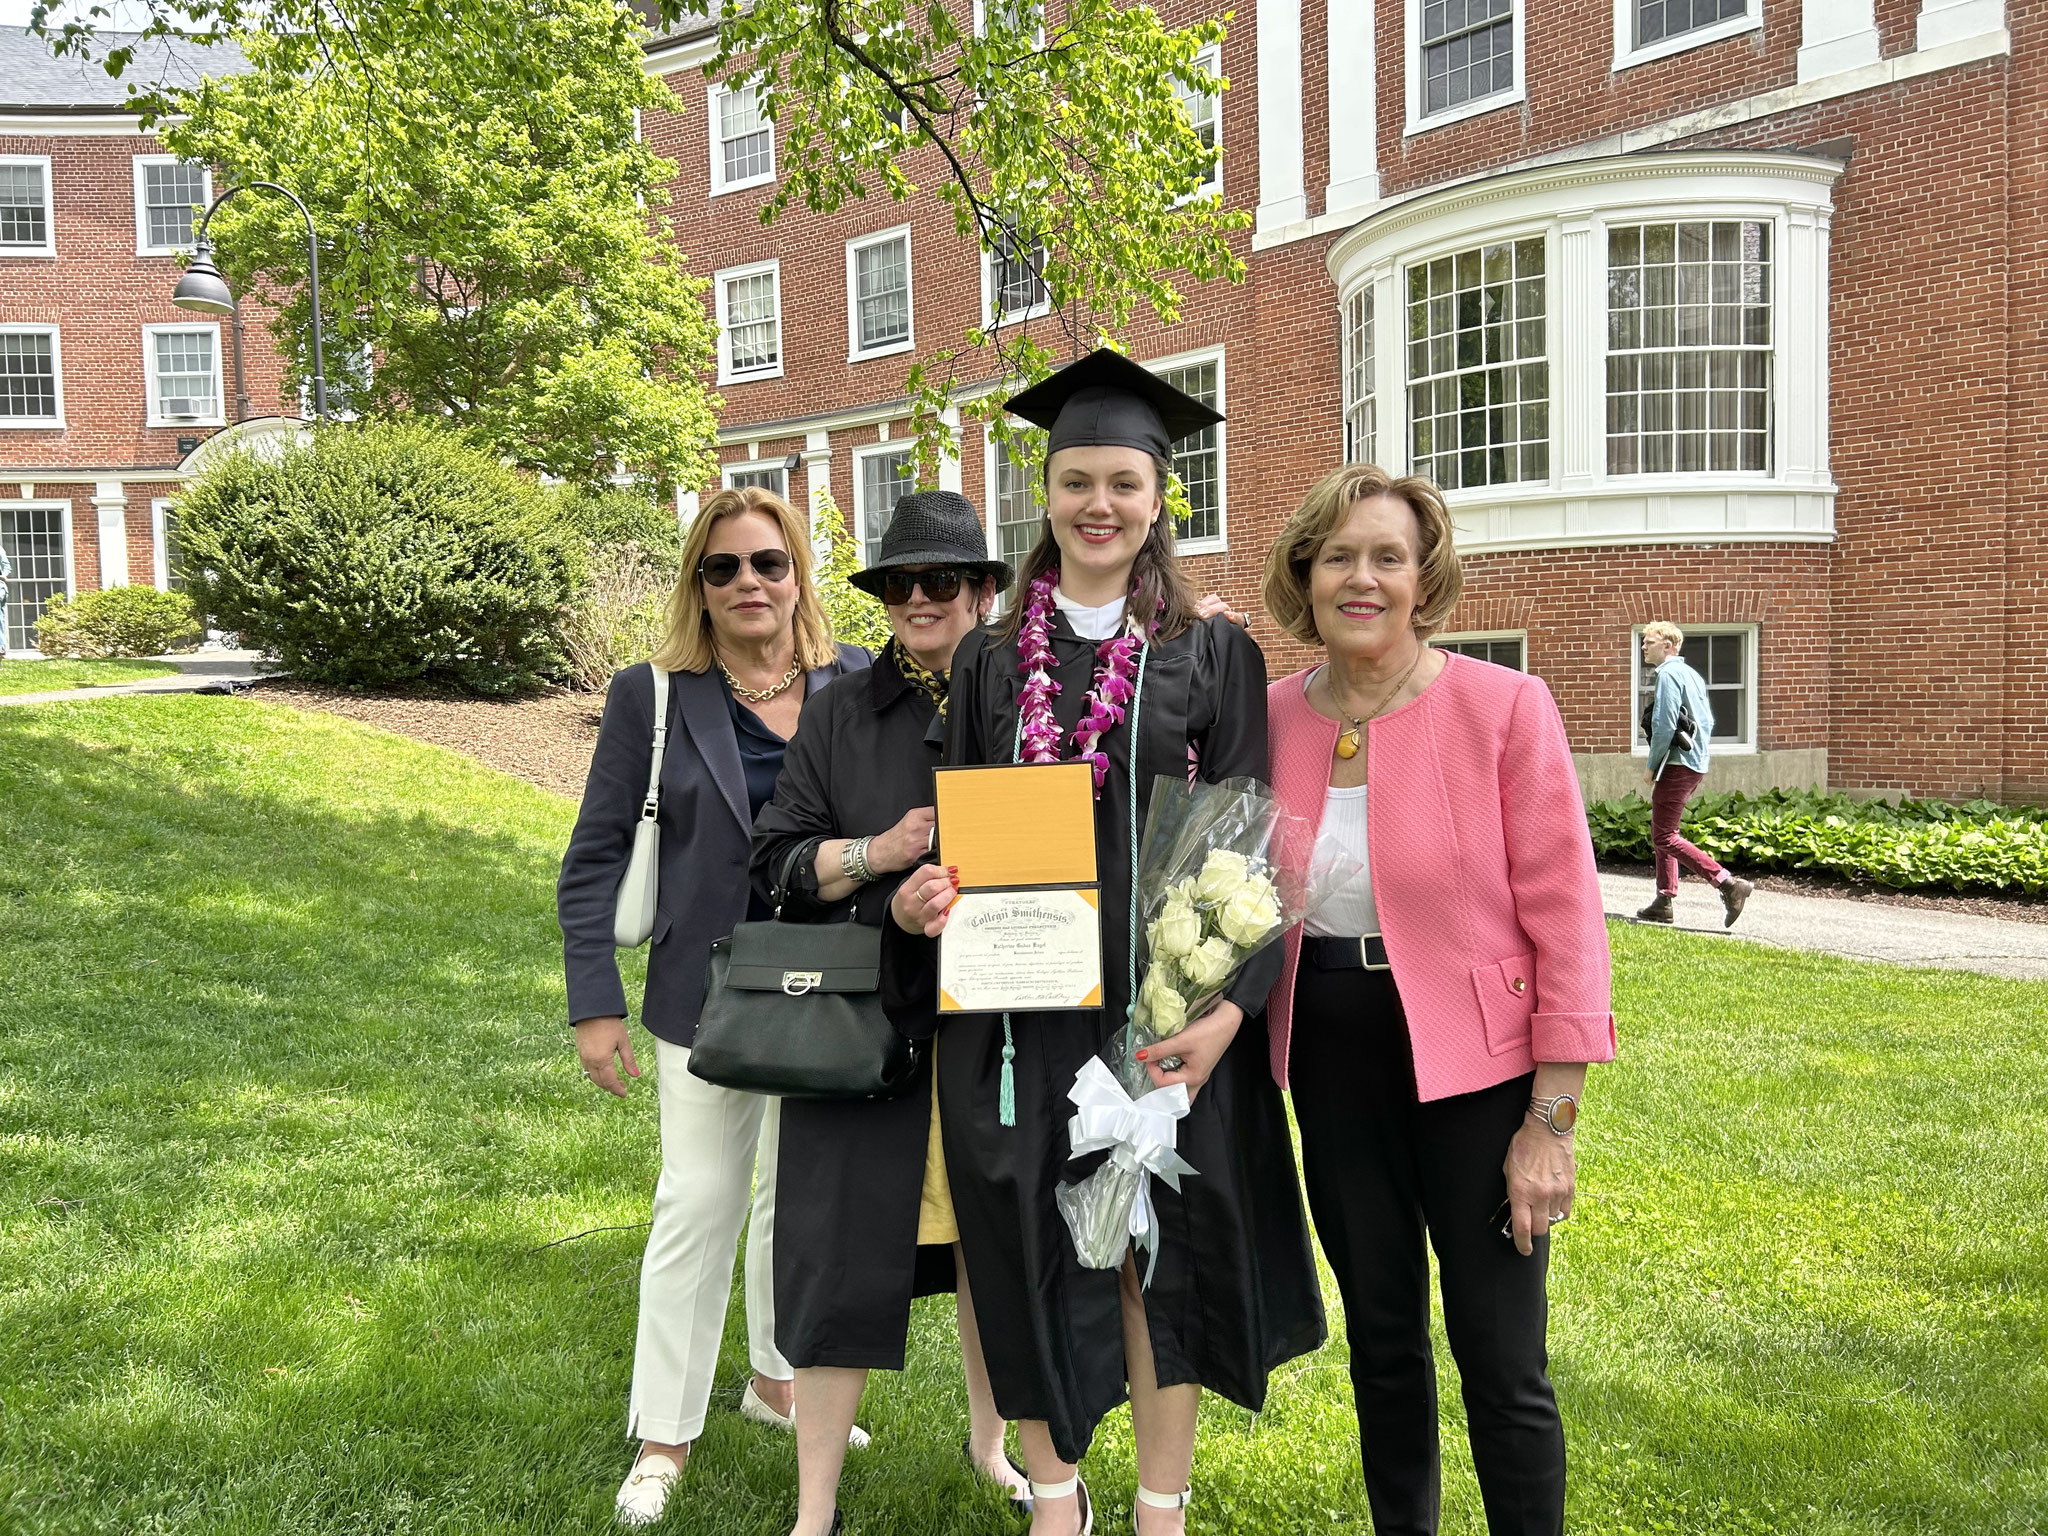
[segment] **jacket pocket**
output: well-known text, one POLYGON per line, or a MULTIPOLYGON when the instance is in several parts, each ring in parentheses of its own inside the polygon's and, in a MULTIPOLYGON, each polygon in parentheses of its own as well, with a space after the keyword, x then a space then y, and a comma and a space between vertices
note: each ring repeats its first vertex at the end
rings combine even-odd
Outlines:
POLYGON ((1475 969, 1471 974, 1482 1012, 1488 1051, 1495 1056, 1530 1047, 1531 1019, 1535 1006, 1534 955, 1519 955, 1475 969))

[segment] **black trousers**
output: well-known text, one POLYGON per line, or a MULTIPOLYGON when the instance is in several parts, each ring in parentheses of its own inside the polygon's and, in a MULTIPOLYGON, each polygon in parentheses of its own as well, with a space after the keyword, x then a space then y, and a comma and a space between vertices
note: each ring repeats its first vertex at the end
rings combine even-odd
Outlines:
POLYGON ((1427 1240, 1436 1252, 1449 1344, 1460 1374, 1473 1458, 1491 1536, 1559 1536, 1563 1529, 1566 1445, 1547 1369, 1547 1237, 1524 1259, 1501 1231, 1506 1193, 1502 1164, 1529 1102, 1532 1075, 1430 1103, 1418 1103, 1406 1020, 1390 972, 1324 971, 1304 962, 1296 982, 1289 1070, 1312 1220, 1343 1295, 1366 1489, 1377 1536, 1435 1536, 1441 1501, 1435 1366, 1429 1329, 1427 1240))

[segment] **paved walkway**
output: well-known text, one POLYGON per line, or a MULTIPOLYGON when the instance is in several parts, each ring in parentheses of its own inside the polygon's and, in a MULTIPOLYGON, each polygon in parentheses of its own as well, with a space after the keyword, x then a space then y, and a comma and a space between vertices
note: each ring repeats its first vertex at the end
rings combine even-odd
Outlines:
POLYGON ((40 704, 123 695, 155 693, 188 693, 217 688, 223 684, 247 684, 275 669, 272 665, 262 662, 255 651, 212 650, 159 658, 178 669, 177 676, 163 676, 127 683, 13 695, 0 695, 0 705, 40 704))
MULTIPOLYGON (((1677 927, 1688 931, 1900 965, 1968 970, 2009 978, 2048 980, 2048 925, 1970 914, 1773 891, 1759 886, 1733 930, 1724 930, 1721 902, 1702 882, 1684 879, 1676 905, 1677 927)), ((1652 898, 1655 883, 1647 877, 1602 872, 1600 879, 1608 915, 1629 918, 1652 898)))

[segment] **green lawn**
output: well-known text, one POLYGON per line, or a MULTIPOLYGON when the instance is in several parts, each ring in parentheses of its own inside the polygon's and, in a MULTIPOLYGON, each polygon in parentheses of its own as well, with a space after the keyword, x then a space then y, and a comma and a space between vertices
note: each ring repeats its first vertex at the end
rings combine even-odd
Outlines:
MULTIPOLYGON (((0 709, 0 1501, 0 1532, 603 1532, 622 1468, 637 1267, 657 1151, 650 1084, 619 1106, 580 1081, 563 1030, 551 880, 574 807, 451 754, 334 719, 224 698, 178 697, 0 709)), ((1616 1536, 2028 1532, 2048 1527, 2048 987, 1962 975, 1904 972, 1628 928, 1616 936, 1624 1060, 1594 1079, 1578 1217, 1558 1244, 1553 1362, 1572 1443, 1572 1529, 1616 1536)), ((1282 1371, 1260 1418, 1211 1402, 1198 1451, 1195 1531, 1269 1533, 1367 1530, 1341 1343, 1282 1371)), ((965 1414, 946 1304, 921 1304, 908 1375, 877 1377, 863 1412, 876 1446, 851 1458, 842 1499, 855 1534, 1004 1533, 1018 1528, 956 1459, 965 1414)), ((795 1506, 792 1445, 732 1414, 746 1366, 736 1306, 713 1414, 669 1532, 780 1536, 795 1506)), ((1120 1415, 1088 1465, 1111 1531, 1124 1531, 1133 1471, 1120 1415)), ((1483 1530, 1448 1379, 1445 1531, 1483 1530)))
POLYGON ((174 674, 179 670, 172 665, 151 661, 109 660, 8 660, 0 661, 0 696, 14 695, 125 683, 174 674))

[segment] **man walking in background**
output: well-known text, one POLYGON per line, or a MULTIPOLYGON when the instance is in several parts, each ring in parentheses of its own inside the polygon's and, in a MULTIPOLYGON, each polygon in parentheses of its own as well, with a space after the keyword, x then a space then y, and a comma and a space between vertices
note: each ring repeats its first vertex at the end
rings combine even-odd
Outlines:
POLYGON ((1755 886, 1734 876, 1679 834, 1684 805, 1699 790, 1709 766, 1709 742, 1715 724, 1704 679, 1680 657, 1684 636, 1676 625, 1661 621, 1645 625, 1641 644, 1642 664, 1656 674, 1652 699, 1646 707, 1643 727, 1649 743, 1647 778, 1652 783, 1652 840, 1656 881, 1656 897, 1635 915, 1641 921, 1672 924, 1681 863, 1718 888, 1724 908, 1724 927, 1733 926, 1755 886))

